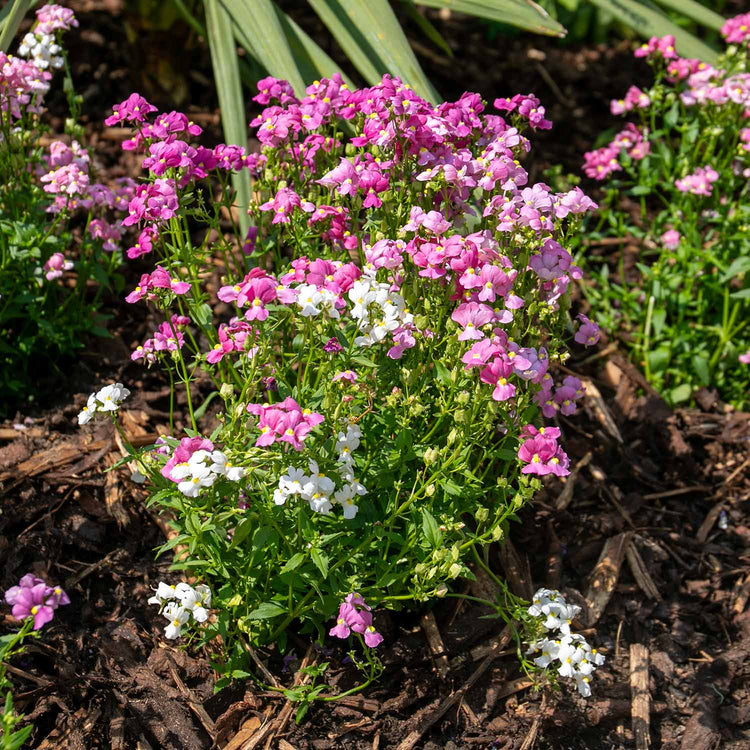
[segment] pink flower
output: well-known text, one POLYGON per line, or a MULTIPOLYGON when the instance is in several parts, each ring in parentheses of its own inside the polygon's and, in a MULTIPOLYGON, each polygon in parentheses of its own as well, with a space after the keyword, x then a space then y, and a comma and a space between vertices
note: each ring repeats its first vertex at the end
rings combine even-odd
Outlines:
POLYGON ((579 314, 577 317, 581 324, 574 337, 575 342, 588 346, 593 346, 599 341, 600 335, 600 331, 598 325, 594 322, 590 320, 583 314, 579 314))
POLYGON ((539 277, 547 281, 556 279, 564 276, 571 264, 572 258, 568 252, 558 243, 551 239, 547 239, 543 244, 538 254, 532 256, 529 260, 529 267, 533 269, 539 277))
POLYGON ((329 635, 343 639, 347 638, 352 631, 363 635, 365 645, 372 649, 384 641, 382 635, 377 632, 372 624, 372 616, 370 608, 357 593, 348 595, 340 605, 335 626, 329 630, 329 635))
POLYGON ((158 109, 152 105, 144 98, 137 93, 133 93, 124 101, 113 108, 113 114, 109 117, 105 119, 105 124, 109 127, 124 122, 128 122, 141 124, 145 122, 148 115, 158 109))
POLYGON ((495 319, 494 311, 485 304, 474 302, 467 303, 463 303, 452 313, 451 318, 454 322, 458 323, 463 329, 457 338, 461 341, 471 339, 475 340, 483 338, 485 335, 481 328, 495 319))
POLYGON ((253 403, 247 405, 247 411, 259 417, 258 426, 261 434, 254 444, 258 447, 266 447, 278 442, 288 442, 296 451, 301 451, 307 434, 316 426, 324 421, 323 415, 309 410, 302 410, 299 405, 293 398, 289 397, 279 404, 267 405, 253 403))
POLYGON ((727 43, 734 44, 740 44, 750 40, 750 12, 732 17, 725 22, 721 30, 722 36, 726 39, 727 43))
POLYGON ((166 221, 175 216, 178 209, 178 200, 174 181, 170 179, 159 178, 152 183, 138 186, 134 197, 129 201, 128 210, 128 215, 121 223, 126 226, 130 226, 144 220, 157 224, 166 221))
POLYGON ((559 446, 555 439, 538 436, 526 440, 518 449, 518 458, 526 464, 521 471, 525 474, 535 474, 539 476, 554 474, 558 476, 565 476, 569 474, 569 459, 559 446))
POLYGON ((352 370, 347 370, 345 371, 341 371, 335 374, 332 379, 332 382, 337 382, 342 380, 346 381, 350 383, 354 383, 358 377, 356 372, 352 370))
POLYGON ((50 281, 59 278, 63 275, 63 271, 70 270, 74 267, 72 261, 67 261, 62 253, 57 252, 50 257, 44 265, 45 275, 46 279, 50 281))
POLYGON ((749 350, 743 354, 739 355, 738 359, 740 363, 745 364, 750 364, 750 350, 749 350))
POLYGON ((187 463, 192 455, 197 451, 202 450, 210 452, 214 450, 214 444, 208 439, 197 436, 195 437, 186 437, 181 439, 179 444, 175 449, 173 454, 169 460, 161 470, 161 474, 167 479, 176 483, 183 481, 180 479, 176 479, 171 476, 171 470, 178 464, 187 463))
POLYGON ((680 192, 688 192, 696 195, 709 196, 712 191, 713 183, 717 181, 719 177, 718 173, 711 167, 698 167, 695 172, 675 181, 675 185, 680 192))
POLYGON ((508 377, 514 373, 514 368, 512 364, 503 357, 497 357, 481 371, 480 376, 481 381, 495 386, 492 396, 494 400, 502 402, 511 398, 515 395, 516 389, 515 385, 508 382, 508 377))
POLYGON ((158 238, 158 229, 154 226, 146 226, 140 233, 135 244, 127 250, 128 258, 133 259, 151 253, 153 249, 153 244, 158 238))
POLYGON ((289 188, 283 188, 278 191, 273 199, 259 206, 259 210, 264 211, 272 210, 275 213, 271 224, 284 223, 289 223, 291 214, 295 208, 302 208, 303 211, 310 213, 315 210, 315 206, 308 201, 303 201, 297 193, 289 188))
POLYGON ((17 585, 10 588, 5 592, 5 602, 12 607, 12 616, 20 620, 32 616, 34 617, 34 630, 38 630, 53 619, 54 611, 60 606, 68 605, 71 601, 63 589, 58 586, 49 586, 41 579, 29 574, 22 577, 17 585))

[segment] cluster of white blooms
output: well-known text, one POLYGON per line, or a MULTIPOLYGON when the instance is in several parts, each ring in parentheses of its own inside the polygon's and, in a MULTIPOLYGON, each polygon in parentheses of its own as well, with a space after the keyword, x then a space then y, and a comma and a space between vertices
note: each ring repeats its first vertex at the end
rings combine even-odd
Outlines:
POLYGON ((125 388, 122 383, 113 383, 102 388, 97 392, 89 396, 86 405, 78 415, 78 425, 84 425, 91 421, 97 412, 116 412, 121 404, 130 394, 129 389, 125 388))
POLYGON ((64 62, 63 57, 59 54, 62 48, 56 42, 55 36, 47 33, 35 33, 29 32, 24 37, 18 49, 18 53, 20 57, 29 58, 32 63, 40 70, 44 70, 50 67, 58 69, 64 67, 64 62))
POLYGON ((339 454, 337 460, 340 475, 344 482, 337 490, 334 481, 320 470, 316 461, 310 460, 308 464, 310 473, 306 474, 304 470, 290 466, 286 474, 280 477, 278 487, 274 491, 274 502, 278 505, 284 505, 289 497, 299 495, 309 503, 311 510, 324 514, 330 513, 334 502, 342 506, 344 519, 353 519, 359 511, 355 499, 366 494, 367 490, 354 476, 354 460, 351 453, 360 446, 361 430, 357 424, 348 424, 345 432, 338 432, 335 447, 339 454))
POLYGON ((354 283, 348 293, 348 298, 354 304, 349 313, 357 320, 361 335, 355 338, 355 344, 368 347, 382 341, 388 333, 412 324, 413 316, 406 308, 404 299, 400 294, 391 290, 389 283, 377 282, 373 276, 364 275, 354 283))
POLYGON ((234 466, 223 452, 218 450, 196 450, 187 461, 175 465, 171 470, 171 477, 178 482, 178 488, 186 497, 197 497, 202 488, 212 486, 220 475, 231 481, 239 481, 244 475, 245 471, 242 467, 234 466))
POLYGON ((297 295, 297 304, 300 308, 300 314, 305 317, 316 317, 321 311, 325 311, 331 319, 340 319, 340 313, 336 307, 336 303, 339 298, 337 294, 325 288, 319 288, 313 284, 304 284, 296 288, 297 295))
POLYGON ((558 591, 541 588, 534 595, 532 605, 528 611, 533 617, 544 618, 543 626, 548 631, 545 637, 530 644, 527 654, 538 654, 533 660, 538 667, 545 669, 555 662, 559 676, 574 679, 578 690, 583 697, 591 696, 590 677, 597 667, 604 663, 604 657, 591 647, 583 636, 571 632, 570 627, 572 621, 580 611, 580 607, 567 604, 562 594, 558 591))
POLYGON ((154 595, 148 599, 148 603, 159 605, 161 614, 170 622, 165 628, 165 637, 169 639, 175 639, 179 637, 183 626, 187 624, 191 616, 197 622, 201 623, 207 620, 211 603, 211 592, 208 586, 204 584, 199 584, 194 587, 184 582, 172 586, 161 581, 158 586, 154 595))

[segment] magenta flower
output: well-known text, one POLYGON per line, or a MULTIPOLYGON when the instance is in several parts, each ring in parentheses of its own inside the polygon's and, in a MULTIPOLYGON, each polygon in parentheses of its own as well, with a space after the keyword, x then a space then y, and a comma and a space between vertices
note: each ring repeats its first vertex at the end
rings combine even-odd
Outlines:
POLYGON ((516 388, 514 384, 508 382, 508 377, 514 373, 513 365, 500 356, 496 358, 491 362, 481 371, 480 376, 481 381, 495 386, 492 396, 493 399, 500 402, 505 401, 515 396, 516 388))
POLYGON ((569 474, 569 459, 559 446, 556 440, 538 436, 527 440, 519 447, 518 456, 526 465, 520 470, 525 474, 535 474, 541 476, 549 474, 554 474, 558 476, 565 476, 569 474))
POLYGON ((151 113, 157 111, 157 108, 152 105, 144 98, 137 93, 133 93, 123 102, 113 108, 113 114, 109 117, 105 119, 105 123, 108 127, 125 122, 142 124, 146 121, 146 117, 151 113))
POLYGON ((480 328, 495 319, 495 314, 493 310, 485 304, 474 302, 467 303, 463 303, 451 314, 451 319, 462 327, 463 331, 458 336, 458 340, 475 340, 483 338, 485 334, 480 328))
POLYGON ((382 635, 377 632, 372 624, 372 615, 369 607, 358 593, 353 593, 348 595, 340 605, 335 626, 329 630, 329 635, 343 639, 347 638, 352 631, 363 635, 365 645, 372 649, 384 641, 382 635))
POLYGON ((576 317, 581 321, 581 325, 575 335, 574 340, 578 343, 587 346, 593 346, 599 341, 600 335, 600 331, 598 325, 594 322, 590 320, 583 314, 580 314, 576 317))
POLYGON ((740 363, 745 364, 750 364, 750 350, 748 350, 748 351, 740 355, 739 355, 738 359, 740 363))
POLYGON ((44 581, 30 574, 26 574, 20 580, 18 585, 12 587, 5 592, 5 600, 12 608, 12 616, 20 620, 33 616, 34 620, 34 630, 38 630, 53 619, 55 609, 60 606, 67 605, 70 601, 66 593, 59 587, 48 586, 44 581))
POLYGON ((556 279, 565 275, 571 264, 572 258, 568 252, 558 243, 552 239, 548 239, 543 243, 539 253, 532 256, 529 260, 529 267, 536 272, 539 277, 547 281, 556 279))
POLYGON ((45 274, 46 279, 50 281, 59 278, 63 275, 63 271, 70 270, 73 268, 73 262, 66 260, 62 253, 56 252, 47 261, 44 266, 45 274))
POLYGON ((745 13, 733 17, 727 20, 722 27, 721 32, 722 36, 726 39, 727 43, 734 44, 740 44, 750 40, 750 13, 745 13))
POLYGON ((171 477, 171 470, 178 464, 187 463, 192 455, 198 450, 202 450, 210 452, 214 450, 214 444, 208 439, 197 436, 190 438, 191 437, 182 438, 179 444, 175 449, 173 454, 169 460, 161 470, 161 475, 177 484, 183 480, 171 477))
POLYGON ((145 220, 156 224, 164 222, 175 216, 178 209, 178 201, 174 180, 163 178, 158 178, 152 183, 138 186, 134 197, 129 201, 128 210, 128 215, 121 223, 126 226, 130 226, 145 220))

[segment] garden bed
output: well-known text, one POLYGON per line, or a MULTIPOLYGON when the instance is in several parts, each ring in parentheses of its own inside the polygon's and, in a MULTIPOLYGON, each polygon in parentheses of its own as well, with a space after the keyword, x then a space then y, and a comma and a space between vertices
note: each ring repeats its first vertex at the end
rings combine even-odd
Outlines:
MULTIPOLYGON (((248 682, 214 695, 208 654, 184 652, 163 639, 160 617, 145 601, 168 570, 167 556, 154 562, 153 549, 164 542, 167 526, 145 508, 146 494, 125 469, 102 472, 121 456, 121 444, 109 423, 83 437, 74 419, 89 393, 104 382, 121 381, 134 391, 123 416, 127 436, 144 444, 168 430, 169 386, 158 374, 130 361, 130 350, 155 327, 142 311, 114 298, 113 339, 94 339, 71 371, 70 378, 45 395, 45 408, 30 409, 0 427, 0 553, 5 589, 28 570, 62 583, 72 601, 12 670, 17 707, 35 723, 31 746, 39 748, 206 748, 210 747, 353 748, 591 748, 635 746, 631 712, 643 710, 630 691, 644 652, 649 660, 650 734, 654 748, 746 748, 750 740, 749 683, 750 667, 750 525, 746 509, 750 496, 750 415, 733 412, 708 391, 701 394, 700 408, 670 411, 614 346, 601 345, 595 356, 566 363, 571 372, 590 382, 581 416, 561 420, 573 472, 565 481, 550 480, 511 535, 511 544, 492 553, 515 593, 528 599, 537 586, 561 587, 573 602, 585 605, 580 623, 606 655, 589 700, 564 692, 535 694, 519 671, 513 643, 503 637, 502 623, 481 609, 446 598, 424 616, 382 613, 376 623, 385 638, 383 677, 363 695, 333 704, 315 704, 299 727, 287 701, 248 682)), ((557 161, 572 171, 606 119, 606 103, 640 75, 626 48, 561 49, 538 38, 523 38, 483 59, 481 67, 468 56, 457 63, 433 54, 433 78, 446 97, 477 89, 487 98, 528 90, 542 97, 556 128, 541 140, 546 162, 533 165, 537 172, 557 161)), ((91 131, 107 156, 112 176, 136 173, 138 161, 119 156, 118 134, 99 125, 112 103, 126 98, 133 84, 117 17, 80 6, 81 28, 98 29, 71 51, 75 77, 93 82, 83 93, 91 131)), ((301 637, 295 641, 296 660, 284 659, 272 648, 258 655, 279 683, 290 687, 301 664, 330 660, 329 683, 345 687, 355 678, 342 650, 320 653, 301 637)), ((212 97, 201 85, 199 65, 189 87, 203 126, 218 127, 212 97)), ((467 50, 482 43, 477 33, 459 25, 446 35, 467 50)), ((136 262, 125 270, 136 281, 141 269, 136 262)), ((210 410, 203 426, 212 431, 210 410)))

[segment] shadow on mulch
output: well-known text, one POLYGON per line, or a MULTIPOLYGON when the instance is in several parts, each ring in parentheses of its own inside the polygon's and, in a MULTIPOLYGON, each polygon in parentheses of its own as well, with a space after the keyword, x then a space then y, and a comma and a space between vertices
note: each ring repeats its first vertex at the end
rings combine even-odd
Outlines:
MULTIPOLYGON (((168 396, 160 376, 130 362, 128 352, 154 327, 143 311, 118 303, 110 340, 94 340, 56 395, 58 406, 36 413, 20 432, 8 424, 0 428, 0 583, 5 589, 30 570, 68 589, 72 602, 12 666, 17 704, 35 724, 31 745, 37 748, 209 748, 214 738, 232 748, 262 746, 268 737, 279 748, 473 748, 562 750, 634 747, 631 723, 630 646, 641 645, 648 651, 651 745, 671 750, 750 747, 750 628, 749 479, 750 416, 729 411, 709 393, 702 394, 703 408, 670 411, 626 361, 616 355, 569 365, 593 381, 581 414, 561 422, 576 477, 549 481, 511 536, 516 556, 494 549, 494 563, 522 594, 533 584, 562 588, 572 600, 587 605, 581 623, 608 660, 595 674, 592 699, 584 700, 569 689, 542 697, 521 681, 512 644, 502 643, 487 660, 488 647, 502 636, 501 624, 481 610, 451 601, 439 601, 428 618, 382 613, 384 676, 365 696, 313 707, 302 725, 295 726, 282 700, 247 683, 213 695, 213 675, 204 654, 190 655, 163 641, 160 616, 145 604, 153 586, 167 577, 168 560, 154 561, 153 551, 164 539, 164 525, 144 510, 144 494, 124 470, 102 474, 119 450, 109 426, 80 430, 74 420, 88 393, 104 381, 122 380, 134 391, 126 413, 129 432, 146 441, 167 425, 168 396), (445 653, 434 653, 436 631, 445 653)), ((433 53, 426 67, 446 97, 477 89, 487 100, 524 90, 540 95, 556 128, 534 136, 535 179, 553 162, 577 171, 582 153, 609 122, 607 102, 647 74, 623 47, 562 48, 537 36, 487 42, 480 28, 455 18, 441 30, 456 46, 456 58, 448 61, 433 53)), ((81 35, 71 48, 75 79, 81 81, 92 135, 111 176, 132 172, 136 164, 121 159, 116 139, 100 125, 110 106, 139 86, 115 1, 107 11, 81 0, 81 35)), ((188 78, 191 106, 217 134, 214 91, 199 82, 209 69, 204 55, 188 78)), ((331 654, 330 682, 343 685, 354 679, 340 652, 331 654)), ((262 655, 283 685, 292 681, 273 648, 262 655)), ((136 58, 150 71, 150 52, 141 50, 136 58)), ((296 654, 317 658, 300 639, 296 654)), ((155 90, 150 96, 167 108, 171 102, 155 90)), ((125 272, 137 280, 140 268, 128 267, 125 272)))

